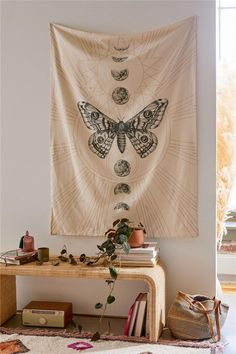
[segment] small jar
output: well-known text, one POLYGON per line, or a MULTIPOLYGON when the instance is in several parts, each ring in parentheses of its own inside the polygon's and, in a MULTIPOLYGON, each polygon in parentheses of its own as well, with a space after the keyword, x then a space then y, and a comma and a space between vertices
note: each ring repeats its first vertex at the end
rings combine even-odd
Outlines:
POLYGON ((29 235, 29 233, 27 230, 26 233, 23 238, 23 251, 26 252, 34 251, 34 237, 29 235))

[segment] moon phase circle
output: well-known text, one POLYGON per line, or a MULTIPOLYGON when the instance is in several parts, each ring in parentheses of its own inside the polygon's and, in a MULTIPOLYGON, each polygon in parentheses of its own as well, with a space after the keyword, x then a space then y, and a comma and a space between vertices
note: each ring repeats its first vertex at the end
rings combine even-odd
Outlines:
POLYGON ((128 204, 127 203, 119 202, 119 204, 118 202, 114 208, 114 210, 122 209, 123 210, 129 210, 130 208, 128 204))
POLYGON ((124 160, 119 160, 115 163, 114 168, 114 170, 117 176, 122 177, 124 177, 130 174, 131 169, 130 164, 128 161, 124 160))
POLYGON ((121 52, 128 50, 130 46, 130 45, 125 46, 127 47, 118 47, 114 46, 113 48, 117 51, 120 51, 118 52, 123 51, 121 52))
POLYGON ((128 69, 125 69, 121 70, 111 70, 111 74, 114 80, 118 81, 122 81, 126 79, 127 79, 127 78, 129 74, 129 70, 128 69))
POLYGON ((115 103, 121 105, 127 103, 129 100, 129 92, 126 88, 122 87, 118 87, 114 89, 112 93, 112 97, 115 103))
POLYGON ((114 194, 116 195, 120 193, 130 194, 131 192, 131 188, 128 184, 122 183, 120 183, 116 185, 114 189, 114 194))
POLYGON ((123 62, 129 58, 127 57, 117 57, 113 56, 112 59, 113 61, 119 63, 123 62))

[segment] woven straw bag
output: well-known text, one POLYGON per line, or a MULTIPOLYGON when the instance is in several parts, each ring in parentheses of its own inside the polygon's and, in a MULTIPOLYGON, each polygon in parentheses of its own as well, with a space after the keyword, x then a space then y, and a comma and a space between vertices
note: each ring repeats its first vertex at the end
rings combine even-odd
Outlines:
POLYGON ((213 299, 200 295, 189 295, 179 291, 177 296, 174 302, 171 306, 167 318, 167 325, 173 336, 180 339, 196 340, 212 338, 215 342, 220 340, 220 330, 224 323, 228 312, 229 306, 214 298, 213 299))

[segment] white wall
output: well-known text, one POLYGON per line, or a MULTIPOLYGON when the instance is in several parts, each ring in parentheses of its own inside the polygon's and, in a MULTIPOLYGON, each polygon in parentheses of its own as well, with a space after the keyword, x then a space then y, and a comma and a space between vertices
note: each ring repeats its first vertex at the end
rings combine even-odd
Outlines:
MULTIPOLYGON (((162 259, 167 267, 167 291, 168 305, 172 301, 178 289, 192 293, 202 293, 213 296, 215 291, 215 275, 216 271, 215 252, 215 1, 112 1, 108 2, 92 1, 83 2, 75 1, 11 1, 2 3, 2 62, 3 66, 2 77, 3 86, 2 99, 2 126, 3 130, 2 143, 2 222, 1 237, 2 249, 12 249, 18 246, 20 236, 28 229, 35 237, 37 247, 49 245, 51 253, 58 254, 64 243, 72 254, 91 253, 96 252, 96 244, 101 241, 94 238, 52 237, 49 232, 50 198, 49 114, 49 74, 50 70, 49 39, 49 22, 53 22, 87 31, 115 33, 147 31, 197 14, 198 26, 197 94, 198 98, 199 207, 199 223, 200 237, 193 239, 159 239, 162 259)), ((74 301, 74 312, 93 313, 93 304, 102 299, 106 289, 103 282, 83 280, 18 278, 18 309, 31 300, 48 299, 74 301)), ((137 292, 146 289, 142 283, 133 284, 120 282, 116 290, 119 300, 110 307, 110 313, 125 315, 137 292)))

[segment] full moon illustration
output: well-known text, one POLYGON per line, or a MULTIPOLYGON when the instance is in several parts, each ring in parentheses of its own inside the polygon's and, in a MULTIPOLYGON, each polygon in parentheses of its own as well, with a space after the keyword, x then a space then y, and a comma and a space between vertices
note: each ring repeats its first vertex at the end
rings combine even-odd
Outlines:
POLYGON ((119 160, 115 163, 114 168, 114 170, 117 176, 122 177, 124 177, 130 174, 131 169, 130 164, 128 161, 124 160, 119 160))
POLYGON ((112 93, 112 97, 115 103, 121 105, 127 103, 129 100, 129 92, 126 88, 122 87, 116 87, 112 93))

